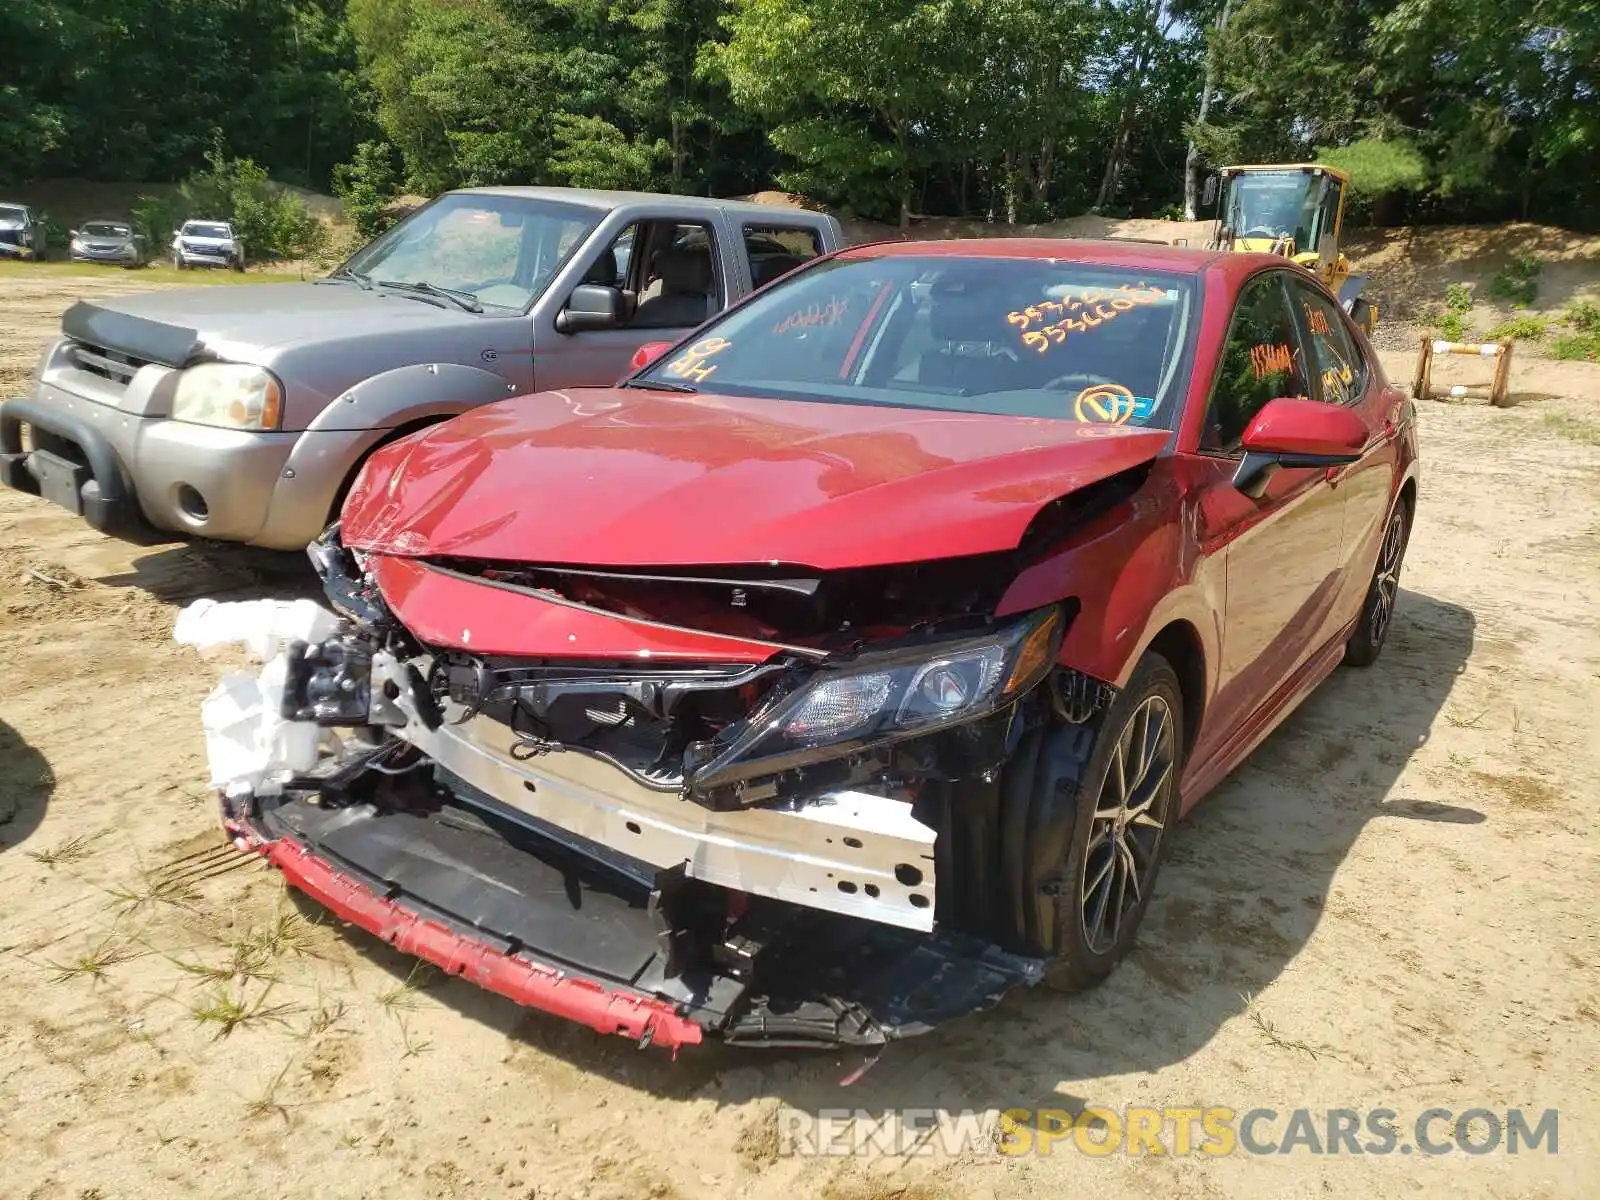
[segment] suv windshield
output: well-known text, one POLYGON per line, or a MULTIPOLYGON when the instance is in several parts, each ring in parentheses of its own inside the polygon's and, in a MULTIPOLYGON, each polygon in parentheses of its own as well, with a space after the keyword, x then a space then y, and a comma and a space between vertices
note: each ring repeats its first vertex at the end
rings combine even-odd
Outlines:
POLYGON ((601 213, 587 208, 534 198, 471 193, 446 195, 421 210, 351 258, 340 271, 370 280, 372 284, 428 285, 442 291, 469 294, 484 306, 523 311, 544 288, 564 261, 598 223, 601 213))
POLYGON ((886 405, 1173 428, 1180 411, 1196 311, 1194 282, 1189 277, 1059 260, 899 255, 831 260, 801 271, 699 333, 697 339, 635 378, 631 385, 788 399, 886 405))
POLYGON ((26 212, 23 208, 9 205, 0 205, 0 220, 13 221, 19 222, 23 220, 26 212))
POLYGON ((206 223, 186 223, 182 229, 181 235, 204 238, 221 239, 230 239, 232 235, 228 226, 222 224, 206 223))

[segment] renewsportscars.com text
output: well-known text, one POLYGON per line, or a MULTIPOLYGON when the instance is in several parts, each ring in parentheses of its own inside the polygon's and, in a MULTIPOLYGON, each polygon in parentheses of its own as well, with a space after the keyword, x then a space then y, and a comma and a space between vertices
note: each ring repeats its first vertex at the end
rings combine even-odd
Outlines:
POLYGON ((876 1113, 864 1109, 780 1110, 777 1121, 781 1154, 795 1156, 948 1156, 982 1153, 1013 1157, 1071 1152, 1092 1157, 1116 1155, 1325 1155, 1332 1156, 1546 1154, 1559 1153, 1559 1112, 1555 1109, 1428 1108, 1409 1114, 1386 1108, 1275 1109, 1185 1106, 1111 1108, 1091 1105, 1081 1109, 1011 1108, 998 1113, 909 1108, 876 1113))

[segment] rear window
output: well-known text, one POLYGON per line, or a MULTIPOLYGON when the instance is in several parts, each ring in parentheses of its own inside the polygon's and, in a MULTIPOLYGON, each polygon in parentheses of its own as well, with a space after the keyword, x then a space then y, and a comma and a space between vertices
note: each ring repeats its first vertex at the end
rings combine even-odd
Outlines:
POLYGON ((665 357, 641 376, 641 380, 736 395, 898 406, 1173 428, 1180 411, 1197 306, 1191 277, 1062 261, 936 256, 833 259, 802 271, 703 329, 694 342, 665 357))

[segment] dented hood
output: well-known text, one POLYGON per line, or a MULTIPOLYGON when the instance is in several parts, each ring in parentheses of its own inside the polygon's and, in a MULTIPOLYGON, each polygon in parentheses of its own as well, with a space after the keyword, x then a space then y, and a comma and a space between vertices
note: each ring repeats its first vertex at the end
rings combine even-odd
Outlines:
POLYGON ((1154 458, 1171 437, 1166 431, 918 409, 600 388, 541 393, 484 406, 374 454, 348 498, 341 518, 344 544, 378 553, 605 566, 672 566, 785 562, 826 570, 987 552, 1015 547, 1038 509, 1054 498, 1154 458))

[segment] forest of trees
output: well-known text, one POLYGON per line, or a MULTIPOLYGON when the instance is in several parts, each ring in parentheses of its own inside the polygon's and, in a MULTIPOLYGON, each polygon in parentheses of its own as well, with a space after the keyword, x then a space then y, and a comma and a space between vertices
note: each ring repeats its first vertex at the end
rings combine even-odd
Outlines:
POLYGON ((1362 202, 1382 220, 1481 220, 1522 217, 1592 229, 1600 209, 1600 3, 1590 0, 873 0, 5 0, 0 6, 0 182, 63 177, 145 181, 183 178, 217 154, 257 161, 276 179, 365 199, 471 184, 549 182, 732 195, 778 186, 880 221, 943 214, 1032 221, 1092 211, 1179 216, 1209 165, 1321 157, 1352 169, 1362 202))

